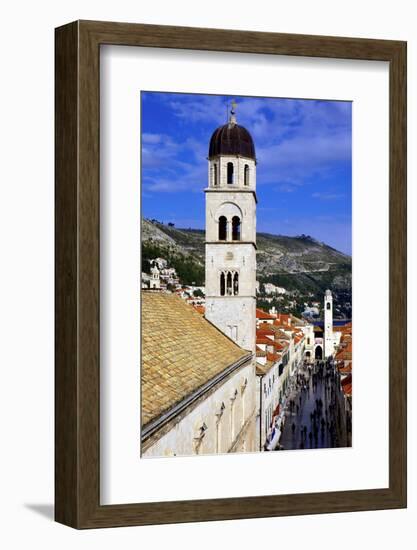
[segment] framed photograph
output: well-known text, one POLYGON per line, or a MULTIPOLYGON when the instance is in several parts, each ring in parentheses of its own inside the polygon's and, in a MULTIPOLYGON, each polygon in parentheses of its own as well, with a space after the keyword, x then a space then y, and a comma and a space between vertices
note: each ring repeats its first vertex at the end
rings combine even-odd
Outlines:
POLYGON ((398 508, 406 507, 406 42, 84 21, 77 21, 56 30, 56 520, 77 529, 398 508))

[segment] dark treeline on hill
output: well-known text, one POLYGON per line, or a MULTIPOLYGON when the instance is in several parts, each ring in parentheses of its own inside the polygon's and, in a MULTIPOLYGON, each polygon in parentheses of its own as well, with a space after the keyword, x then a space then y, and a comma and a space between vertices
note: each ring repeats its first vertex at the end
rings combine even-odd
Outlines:
MULTIPOLYGON (((257 279, 262 283, 269 282, 292 291, 297 291, 301 294, 311 294, 320 298, 327 288, 345 295, 351 293, 351 257, 307 235, 292 237, 262 233, 257 233, 257 279)), ((159 256, 167 259, 170 266, 176 269, 181 281, 186 284, 204 285, 205 239, 205 231, 197 229, 179 229, 160 222, 142 219, 142 258, 144 271, 150 269, 146 261, 159 256)))

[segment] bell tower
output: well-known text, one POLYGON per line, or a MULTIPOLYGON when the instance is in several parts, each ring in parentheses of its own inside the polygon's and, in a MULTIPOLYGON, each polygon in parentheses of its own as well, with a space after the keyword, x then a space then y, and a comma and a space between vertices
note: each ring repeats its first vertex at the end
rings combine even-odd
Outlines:
POLYGON ((334 351, 333 321, 333 301, 332 294, 330 290, 326 290, 324 298, 324 357, 327 358, 333 355, 334 351))
POLYGON ((236 105, 233 101, 228 122, 214 131, 210 141, 208 160, 208 186, 205 190, 206 196, 206 280, 206 318, 244 349, 255 351, 256 341, 256 209, 256 163, 254 143, 250 134, 244 127, 237 124, 236 115, 236 105))

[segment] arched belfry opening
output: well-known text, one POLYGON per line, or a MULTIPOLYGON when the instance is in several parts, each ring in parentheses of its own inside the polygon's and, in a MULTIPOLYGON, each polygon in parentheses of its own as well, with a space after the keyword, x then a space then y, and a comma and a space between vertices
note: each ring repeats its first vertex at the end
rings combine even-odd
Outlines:
POLYGON ((213 166, 213 186, 216 187, 217 187, 218 183, 218 174, 217 163, 214 163, 213 166))
POLYGON ((232 274, 231 272, 227 272, 226 281, 226 293, 229 297, 230 296, 233 294, 232 289, 232 274))
POLYGON ((244 184, 245 186, 249 186, 249 165, 247 164, 245 164, 244 169, 244 184))
POLYGON ((232 271, 222 271, 220 274, 220 296, 237 296, 239 293, 239 273, 232 271))
POLYGON ((235 215, 232 219, 232 240, 235 241, 239 241, 241 238, 241 222, 239 217, 235 215))
POLYGON ((223 296, 225 295, 225 274, 222 272, 220 275, 220 295, 223 296))
POLYGON ((323 356, 323 350, 321 346, 319 345, 317 345, 315 349, 315 359, 318 360, 322 360, 323 356))
POLYGON ((227 165, 227 184, 233 184, 234 182, 234 166, 232 162, 228 162, 227 165))
POLYGON ((235 273, 233 279, 233 295, 238 295, 239 291, 239 277, 238 273, 235 273))
POLYGON ((227 218, 224 216, 220 216, 219 219, 219 232, 218 236, 219 240, 226 240, 227 238, 227 218))

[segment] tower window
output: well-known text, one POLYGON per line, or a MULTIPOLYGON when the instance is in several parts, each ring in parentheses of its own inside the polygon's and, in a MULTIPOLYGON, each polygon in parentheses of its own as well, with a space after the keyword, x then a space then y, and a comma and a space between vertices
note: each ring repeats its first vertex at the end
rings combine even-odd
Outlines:
POLYGON ((218 185, 218 180, 217 165, 218 164, 214 163, 213 168, 213 185, 216 186, 218 185))
POLYGON ((240 240, 240 219, 238 216, 234 216, 232 219, 232 240, 236 241, 240 240))
POLYGON ((227 183, 229 184, 233 184, 234 182, 234 166, 232 162, 228 162, 227 165, 227 183))
POLYGON ((245 164, 244 169, 244 185, 247 186, 249 185, 249 165, 245 164))
POLYGON ((225 295, 225 274, 222 272, 220 275, 220 295, 223 296, 225 295))
POLYGON ((227 218, 224 216, 220 216, 219 219, 219 240, 226 240, 227 236, 227 218))
POLYGON ((226 281, 226 294, 228 295, 232 295, 232 274, 231 272, 227 272, 226 281))
POLYGON ((327 310, 330 310, 331 304, 330 306, 330 302, 328 302, 327 305, 327 310))
POLYGON ((233 293, 234 295, 238 295, 239 291, 239 277, 238 273, 235 273, 233 277, 233 293))

